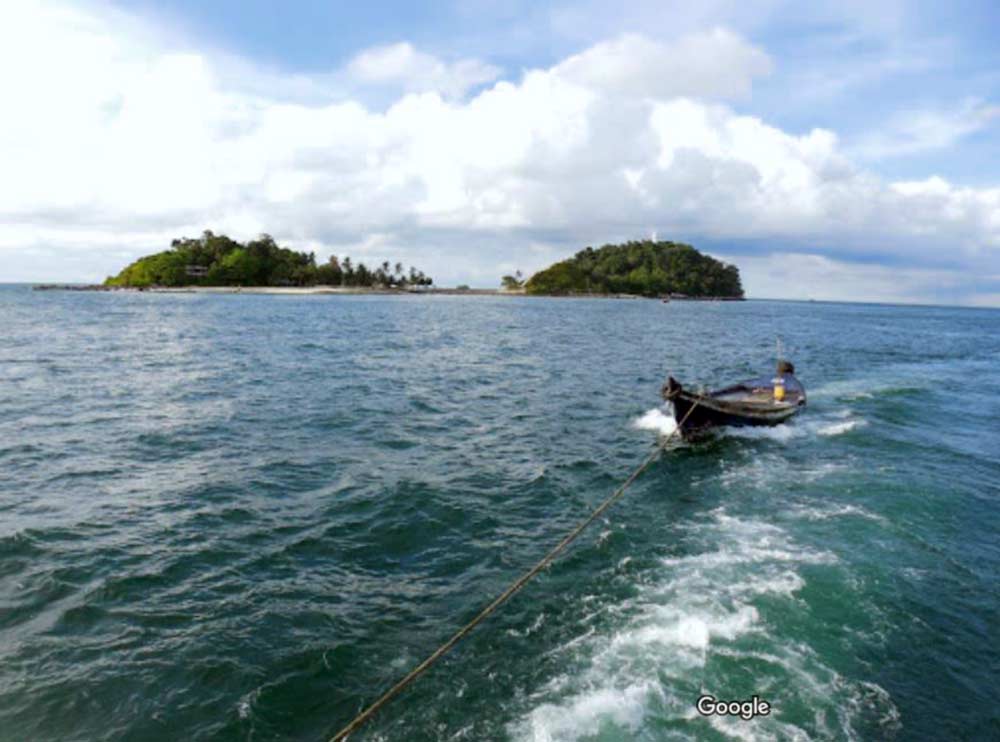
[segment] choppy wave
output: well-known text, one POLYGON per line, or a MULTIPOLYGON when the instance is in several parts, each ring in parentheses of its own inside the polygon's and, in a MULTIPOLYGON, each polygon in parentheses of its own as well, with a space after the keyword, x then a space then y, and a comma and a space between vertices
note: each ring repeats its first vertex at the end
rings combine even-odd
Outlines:
POLYGON ((816 431, 818 435, 825 436, 834 436, 849 432, 866 424, 864 420, 856 419, 852 419, 821 426, 816 431))
POLYGON ((790 511, 794 516, 811 521, 821 521, 845 517, 855 517, 875 521, 881 523, 888 523, 887 519, 880 515, 860 506, 849 504, 832 504, 824 506, 817 506, 801 505, 793 506, 790 511))
POLYGON ((806 320, 788 325, 811 402, 801 415, 778 429, 721 429, 706 443, 682 444, 644 474, 603 522, 454 653, 375 718, 362 737, 387 740, 760 738, 889 739, 902 718, 911 737, 973 738, 992 721, 997 655, 989 640, 996 612, 996 465, 997 314, 759 303, 678 304, 664 333, 661 303, 430 297, 336 297, 273 301, 263 297, 34 292, 0 285, 5 390, 0 395, 0 677, 0 737, 44 742, 75 738, 324 739, 425 656, 619 484, 653 439, 676 430, 666 407, 652 407, 665 362, 726 380, 740 371, 733 349, 760 347, 780 316, 792 311, 806 320), (692 701, 704 688, 721 696, 759 692, 783 713, 751 723, 697 717, 692 701), (845 312, 862 321, 843 334, 845 312))

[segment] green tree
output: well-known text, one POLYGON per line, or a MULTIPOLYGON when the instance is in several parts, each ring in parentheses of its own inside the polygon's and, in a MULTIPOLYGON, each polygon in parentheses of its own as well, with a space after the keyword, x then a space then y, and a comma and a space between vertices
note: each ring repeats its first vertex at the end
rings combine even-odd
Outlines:
POLYGON ((502 287, 506 290, 516 290, 522 288, 524 285, 523 273, 518 269, 513 275, 506 275, 502 277, 501 282, 502 287))
POLYGON ((646 240, 629 242, 621 245, 605 245, 598 249, 587 247, 568 260, 558 262, 532 276, 525 284, 528 293, 538 294, 595 293, 628 293, 653 296, 671 293, 681 293, 696 297, 705 296, 742 298, 743 294, 738 269, 701 253, 689 245, 670 242, 654 242, 646 240))
MULTIPOLYGON (((320 284, 370 287, 375 283, 383 286, 402 285, 405 281, 402 264, 397 263, 394 272, 390 272, 389 261, 384 261, 374 275, 363 263, 355 267, 348 256, 341 261, 335 255, 322 265, 317 266, 315 253, 295 251, 278 245, 273 237, 265 233, 244 244, 206 229, 199 238, 178 238, 171 241, 170 249, 140 258, 105 280, 107 285, 141 287, 152 286, 219 285, 250 286, 306 286, 320 284)), ((419 286, 426 279, 422 273, 411 267, 410 275, 419 286)))

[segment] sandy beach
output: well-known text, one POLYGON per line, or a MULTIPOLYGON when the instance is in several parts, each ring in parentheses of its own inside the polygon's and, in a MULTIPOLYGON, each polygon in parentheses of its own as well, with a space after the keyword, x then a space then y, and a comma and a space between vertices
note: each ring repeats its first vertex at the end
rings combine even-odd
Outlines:
POLYGON ((34 286, 35 291, 82 291, 167 293, 234 294, 298 295, 354 295, 365 294, 388 295, 477 295, 500 296, 525 296, 524 290, 435 288, 408 289, 387 289, 367 287, 319 286, 298 287, 268 286, 241 287, 231 286, 136 287, 117 287, 100 285, 68 284, 42 284, 34 286))

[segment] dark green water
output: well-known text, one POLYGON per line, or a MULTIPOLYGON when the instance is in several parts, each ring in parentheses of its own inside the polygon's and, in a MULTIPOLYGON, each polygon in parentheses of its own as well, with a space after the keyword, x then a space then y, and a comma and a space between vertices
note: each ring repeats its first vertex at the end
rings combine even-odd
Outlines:
POLYGON ((656 396, 666 373, 712 385, 770 370, 778 333, 809 392, 810 408, 792 425, 764 432, 726 433, 700 445, 677 445, 564 557, 388 708, 357 738, 378 740, 985 739, 1000 737, 1000 311, 758 302, 716 304, 441 297, 308 297, 42 293, 6 286, 0 290, 0 734, 2 740, 317 740, 327 738, 529 566, 627 475, 667 427, 656 396), (757 694, 773 704, 774 714, 751 721, 700 718, 693 703, 703 691, 728 700, 757 694))

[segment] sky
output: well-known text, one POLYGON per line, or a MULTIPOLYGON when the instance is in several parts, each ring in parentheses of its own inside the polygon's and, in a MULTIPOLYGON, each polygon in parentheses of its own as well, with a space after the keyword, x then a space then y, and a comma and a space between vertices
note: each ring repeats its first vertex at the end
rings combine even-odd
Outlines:
POLYGON ((518 269, 528 274, 590 245, 649 238, 683 241, 738 266, 749 297, 1000 306, 1000 6, 995 2, 654 1, 594 2, 273 2, 262 0, 6 0, 0 7, 0 281, 99 281, 139 256, 168 248, 171 239, 212 229, 242 240, 266 232, 291 248, 379 263, 384 259, 418 266, 442 285, 498 286, 500 276, 518 269))

